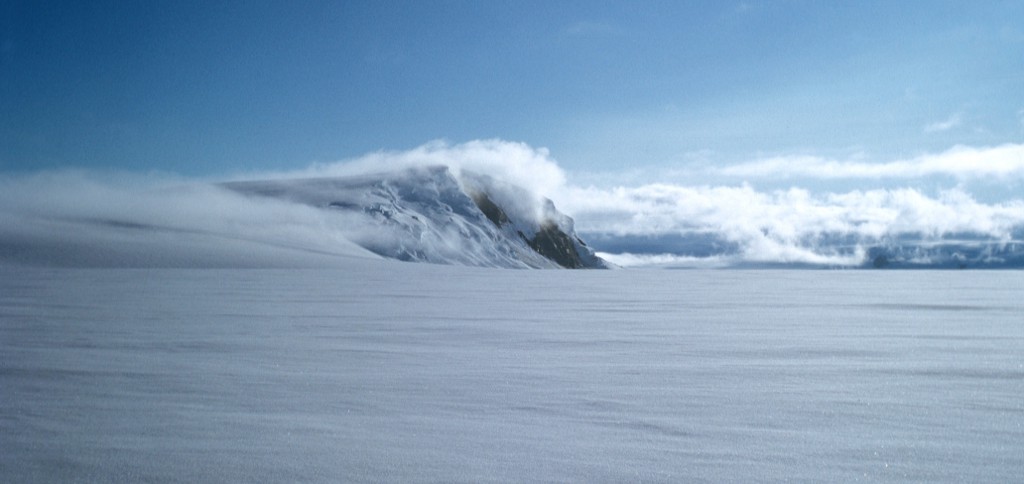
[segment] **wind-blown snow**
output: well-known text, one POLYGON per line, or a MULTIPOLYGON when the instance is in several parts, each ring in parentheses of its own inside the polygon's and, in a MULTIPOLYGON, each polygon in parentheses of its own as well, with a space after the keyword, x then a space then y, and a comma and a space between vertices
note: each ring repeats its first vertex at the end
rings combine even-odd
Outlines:
POLYGON ((117 180, 87 173, 62 172, 0 178, 0 261, 34 265, 130 267, 339 267, 347 257, 374 258, 379 257, 349 241, 321 210, 271 199, 254 200, 212 184, 156 177, 117 180))

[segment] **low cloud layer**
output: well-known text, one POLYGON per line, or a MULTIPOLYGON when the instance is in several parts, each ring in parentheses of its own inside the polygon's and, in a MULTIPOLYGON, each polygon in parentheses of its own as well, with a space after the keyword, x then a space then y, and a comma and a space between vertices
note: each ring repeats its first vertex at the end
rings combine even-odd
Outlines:
POLYGON ((629 234, 686 231, 712 231, 734 237, 750 234, 769 234, 781 240, 791 240, 815 233, 838 233, 880 237, 897 233, 915 233, 934 236, 962 232, 980 233, 996 238, 1007 238, 1014 227, 1024 224, 1024 200, 1015 200, 992 204, 980 203, 968 194, 956 189, 942 192, 938 197, 929 197, 914 189, 887 189, 817 194, 799 188, 765 193, 746 185, 735 187, 695 187, 656 184, 636 187, 610 189, 580 188, 569 189, 565 207, 577 217, 580 230, 629 234))

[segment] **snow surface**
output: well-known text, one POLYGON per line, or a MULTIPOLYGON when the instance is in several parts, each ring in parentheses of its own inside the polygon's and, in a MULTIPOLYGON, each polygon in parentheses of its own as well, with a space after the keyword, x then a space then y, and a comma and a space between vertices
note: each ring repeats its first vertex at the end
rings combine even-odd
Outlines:
POLYGON ((909 271, 518 271, 404 263, 349 257, 342 269, 296 270, 228 269, 61 269, 0 266, 0 482, 521 482, 749 482, 766 481, 855 482, 1013 482, 1024 468, 1024 335, 1024 293, 1019 272, 909 271))

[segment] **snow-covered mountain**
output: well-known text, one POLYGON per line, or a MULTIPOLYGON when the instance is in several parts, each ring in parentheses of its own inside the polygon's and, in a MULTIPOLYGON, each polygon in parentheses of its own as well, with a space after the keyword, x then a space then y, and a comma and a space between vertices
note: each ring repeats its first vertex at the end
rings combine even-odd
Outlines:
POLYGON ((411 168, 387 173, 347 177, 237 182, 224 183, 225 187, 247 195, 280 199, 329 211, 348 239, 379 255, 400 260, 488 267, 527 268, 604 268, 609 267, 575 233, 573 220, 556 209, 551 201, 536 196, 524 189, 481 174, 463 171, 457 174, 444 165, 411 168))

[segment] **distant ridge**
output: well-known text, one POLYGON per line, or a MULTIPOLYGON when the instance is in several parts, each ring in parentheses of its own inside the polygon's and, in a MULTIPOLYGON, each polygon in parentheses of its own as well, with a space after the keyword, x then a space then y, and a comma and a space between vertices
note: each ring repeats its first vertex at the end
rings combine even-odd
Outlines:
POLYGON ((623 235, 594 232, 583 234, 595 248, 603 253, 664 257, 666 261, 657 265, 664 267, 683 266, 709 267, 764 268, 809 268, 915 269, 1024 269, 1024 228, 1018 228, 1005 238, 997 238, 984 234, 961 233, 926 236, 919 234, 902 234, 877 238, 868 238, 847 234, 822 234, 800 247, 835 256, 845 263, 747 260, 742 244, 715 233, 674 233, 659 235, 623 235), (674 262, 672 256, 679 257, 684 262, 674 262))

